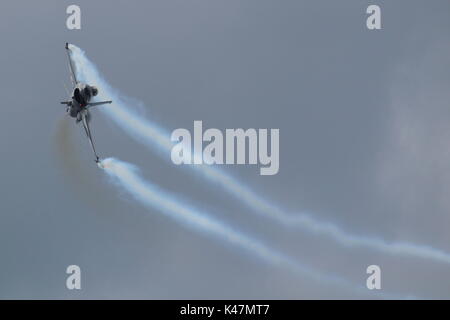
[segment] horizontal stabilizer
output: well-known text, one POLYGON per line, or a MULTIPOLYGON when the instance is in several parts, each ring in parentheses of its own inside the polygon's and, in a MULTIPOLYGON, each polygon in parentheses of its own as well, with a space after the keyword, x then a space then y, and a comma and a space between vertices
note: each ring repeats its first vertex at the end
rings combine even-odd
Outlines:
POLYGON ((111 101, 100 101, 102 102, 97 102, 89 103, 87 107, 89 108, 91 107, 100 105, 105 104, 110 104, 113 102, 111 101))

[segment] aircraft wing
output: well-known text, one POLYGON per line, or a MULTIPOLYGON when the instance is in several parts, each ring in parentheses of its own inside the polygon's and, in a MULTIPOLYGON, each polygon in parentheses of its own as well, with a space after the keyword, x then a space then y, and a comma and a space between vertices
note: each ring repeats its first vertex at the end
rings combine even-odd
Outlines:
POLYGON ((74 87, 75 87, 78 82, 77 77, 76 79, 75 71, 70 54, 70 50, 68 46, 70 44, 66 43, 65 48, 68 56, 70 72, 71 74, 71 80, 74 87))
POLYGON ((90 130, 88 121, 87 120, 87 112, 81 112, 82 119, 82 123, 88 139, 93 151, 95 158, 95 162, 99 163, 99 158, 96 152, 92 138, 90 130))

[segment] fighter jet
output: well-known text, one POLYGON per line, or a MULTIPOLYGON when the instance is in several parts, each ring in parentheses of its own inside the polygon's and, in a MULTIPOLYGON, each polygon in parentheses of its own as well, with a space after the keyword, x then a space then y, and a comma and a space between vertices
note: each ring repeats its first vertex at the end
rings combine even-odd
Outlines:
POLYGON ((91 99, 98 94, 98 89, 94 86, 78 81, 76 76, 74 67, 71 60, 69 44, 67 42, 65 46, 69 61, 69 66, 73 88, 72 94, 68 101, 63 101, 60 103, 67 106, 66 111, 70 117, 76 118, 76 123, 82 122, 85 131, 95 156, 95 162, 99 163, 100 160, 96 152, 92 138, 89 125, 90 119, 91 117, 89 111, 90 108, 99 105, 112 103, 112 101, 91 102, 91 99))

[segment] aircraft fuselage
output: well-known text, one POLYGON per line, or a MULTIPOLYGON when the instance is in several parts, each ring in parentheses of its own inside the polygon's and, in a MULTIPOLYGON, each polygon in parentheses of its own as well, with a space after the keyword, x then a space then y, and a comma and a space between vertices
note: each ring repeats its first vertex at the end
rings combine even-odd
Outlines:
POLYGON ((88 85, 84 83, 78 82, 75 87, 72 94, 72 100, 68 110, 69 115, 74 118, 79 118, 78 114, 88 105, 92 97, 97 95, 98 91, 96 87, 88 85))

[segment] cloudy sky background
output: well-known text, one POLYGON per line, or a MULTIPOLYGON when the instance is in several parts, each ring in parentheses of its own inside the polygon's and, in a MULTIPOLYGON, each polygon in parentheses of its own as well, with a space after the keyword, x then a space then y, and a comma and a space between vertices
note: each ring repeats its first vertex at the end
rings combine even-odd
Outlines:
MULTIPOLYGON (((431 246, 450 253, 450 147, 450 42, 450 2, 444 1, 261 1, 154 0, 150 1, 76 1, 82 10, 82 30, 69 32, 65 26, 67 1, 5 1, 0 4, 0 32, 3 45, 0 56, 3 115, 0 128, 1 163, 0 172, 0 298, 17 298, 371 298, 376 296, 296 275, 284 269, 265 264, 246 253, 188 229, 155 211, 146 209, 109 183, 104 174, 95 166, 83 131, 67 118, 59 102, 67 97, 62 83, 70 84, 64 45, 68 41, 82 47, 112 85, 126 95, 144 103, 137 109, 170 131, 181 127, 191 129, 194 120, 202 120, 206 128, 280 128, 280 172, 274 176, 260 176, 258 166, 226 166, 224 170, 288 212, 307 212, 319 220, 331 222, 350 233, 431 246), (365 24, 367 5, 377 3, 382 9, 382 31, 368 31, 365 24), (82 291, 70 291, 65 288, 66 266, 76 264, 82 268, 82 291)), ((358 286, 365 287, 367 265, 374 264, 381 266, 383 292, 428 298, 450 298, 450 265, 403 255, 389 255, 363 248, 346 248, 327 238, 300 230, 288 230, 253 213, 222 190, 170 163, 170 154, 160 156, 139 145, 99 112, 93 111, 92 131, 100 155, 117 157, 140 166, 145 178, 252 236, 326 274, 337 274, 358 286)))

